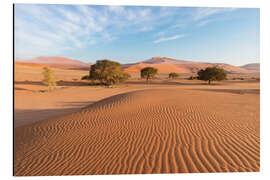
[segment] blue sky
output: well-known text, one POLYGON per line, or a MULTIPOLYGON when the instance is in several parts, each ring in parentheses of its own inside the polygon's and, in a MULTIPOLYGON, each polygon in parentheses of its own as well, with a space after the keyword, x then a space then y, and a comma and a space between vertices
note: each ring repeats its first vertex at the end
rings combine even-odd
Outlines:
POLYGON ((125 63, 129 63, 136 62, 148 59, 154 56, 169 57, 178 59, 205 62, 214 62, 227 63, 237 65, 241 65, 249 63, 259 62, 259 9, 253 8, 210 8, 188 7, 160 7, 138 6, 102 6, 70 5, 49 5, 15 4, 15 22, 14 26, 15 38, 15 58, 27 59, 39 56, 61 56, 80 60, 86 62, 94 62, 99 59, 109 59, 125 63))

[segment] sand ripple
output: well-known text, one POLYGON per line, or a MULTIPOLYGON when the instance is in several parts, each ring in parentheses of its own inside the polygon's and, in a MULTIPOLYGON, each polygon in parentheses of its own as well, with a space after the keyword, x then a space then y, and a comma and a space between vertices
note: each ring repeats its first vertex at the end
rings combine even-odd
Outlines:
POLYGON ((259 95, 249 94, 245 95, 202 91, 162 89, 144 90, 126 93, 107 98, 89 106, 79 112, 16 128, 15 133, 15 153, 14 170, 16 176, 33 175, 68 175, 91 174, 118 174, 151 173, 181 173, 259 171, 260 165, 259 113, 259 95))

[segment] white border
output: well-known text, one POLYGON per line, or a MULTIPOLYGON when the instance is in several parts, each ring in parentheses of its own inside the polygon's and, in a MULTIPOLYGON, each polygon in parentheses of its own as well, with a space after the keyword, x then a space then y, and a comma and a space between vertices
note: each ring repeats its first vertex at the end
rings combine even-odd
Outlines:
POLYGON ((11 1, 1 0, 0 11, 1 25, 0 29, 1 33, 0 43, 1 79, 1 91, 0 96, 1 104, 0 109, 1 114, 0 118, 1 146, 1 156, 0 177, 4 179, 12 179, 17 177, 12 177, 12 167, 13 163, 12 158, 13 149, 12 140, 12 62, 13 43, 12 40, 13 31, 12 20, 12 3, 19 3, 72 4, 88 4, 111 5, 141 5, 182 6, 217 7, 253 7, 260 8, 261 14, 261 38, 260 45, 261 79, 261 173, 217 173, 195 174, 141 175, 119 175, 80 176, 30 177, 22 177, 19 179, 87 179, 91 178, 96 179, 103 179, 107 178, 114 179, 135 179, 139 178, 146 179, 162 179, 167 178, 180 179, 178 178, 191 179, 203 178, 212 179, 226 179, 230 178, 253 179, 269 179, 270 173, 269 157, 270 152, 269 145, 270 141, 267 136, 270 129, 269 109, 270 93, 269 85, 270 73, 269 67, 270 58, 269 54, 270 50, 269 38, 270 28, 269 22, 270 12, 270 7, 267 0, 123 0, 51 0, 44 0, 40 1, 32 0, 9 0, 11 1))

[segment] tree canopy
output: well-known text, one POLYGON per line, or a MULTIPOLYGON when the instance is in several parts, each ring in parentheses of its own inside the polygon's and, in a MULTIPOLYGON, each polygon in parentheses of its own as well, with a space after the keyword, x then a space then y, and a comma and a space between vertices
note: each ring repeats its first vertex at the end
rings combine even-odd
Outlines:
POLYGON ((56 81, 54 77, 53 71, 48 67, 43 67, 43 74, 44 78, 42 82, 44 84, 48 86, 49 90, 50 92, 52 88, 52 87, 56 86, 56 81))
POLYGON ((147 81, 152 78, 154 78, 158 71, 156 68, 152 67, 146 67, 142 69, 141 70, 141 78, 146 78, 147 81))
POLYGON ((104 84, 109 85, 116 84, 120 82, 122 82, 128 79, 130 76, 129 74, 124 72, 124 71, 121 67, 120 63, 108 60, 104 59, 106 60, 98 60, 95 64, 90 67, 89 78, 87 79, 93 80, 97 80, 104 84))
POLYGON ((211 81, 219 81, 227 79, 227 75, 225 71, 221 68, 215 67, 207 67, 207 68, 203 70, 204 69, 199 70, 197 74, 198 74, 198 78, 199 80, 203 80, 208 81, 208 84, 211 84, 211 81))
POLYGON ((172 73, 169 73, 169 78, 173 78, 172 79, 179 77, 179 74, 174 72, 170 72, 172 73))

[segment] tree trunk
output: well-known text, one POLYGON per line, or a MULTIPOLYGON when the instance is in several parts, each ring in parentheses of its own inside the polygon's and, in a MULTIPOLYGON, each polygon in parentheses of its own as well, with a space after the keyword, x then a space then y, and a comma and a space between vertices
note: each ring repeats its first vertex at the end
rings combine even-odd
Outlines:
POLYGON ((211 83, 211 81, 209 79, 208 82, 209 86, 211 83))

